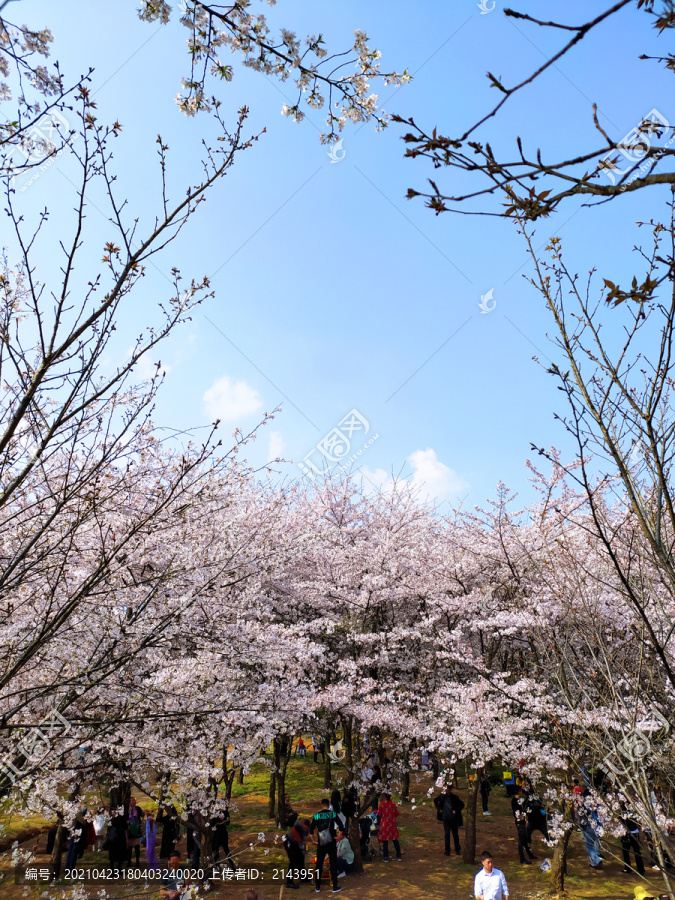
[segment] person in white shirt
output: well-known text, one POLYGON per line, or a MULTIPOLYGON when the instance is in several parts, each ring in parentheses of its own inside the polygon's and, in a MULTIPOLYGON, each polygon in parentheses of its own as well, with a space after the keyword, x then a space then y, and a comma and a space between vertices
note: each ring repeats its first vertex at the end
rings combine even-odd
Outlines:
POLYGON ((500 869, 493 868, 492 857, 489 851, 485 851, 481 854, 482 870, 475 875, 474 892, 476 900, 509 900, 509 892, 505 878, 500 869))
POLYGON ((96 848, 97 852, 101 850, 105 840, 105 829, 107 818, 105 807, 99 807, 97 814, 93 819, 93 824, 96 837, 96 848))

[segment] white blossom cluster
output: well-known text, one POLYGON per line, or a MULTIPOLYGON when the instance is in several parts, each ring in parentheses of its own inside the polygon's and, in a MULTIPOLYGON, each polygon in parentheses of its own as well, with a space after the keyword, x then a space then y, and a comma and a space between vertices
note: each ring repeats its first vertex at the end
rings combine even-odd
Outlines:
MULTIPOLYGON (((206 94, 206 74, 228 81, 233 77, 232 67, 221 62, 218 53, 227 48, 241 56, 243 65, 284 82, 292 80, 298 90, 298 99, 293 105, 284 104, 281 113, 299 123, 305 116, 304 105, 317 110, 328 107, 327 121, 328 131, 320 136, 324 144, 333 141, 349 121, 355 123, 376 119, 378 129, 386 125, 389 116, 378 107, 378 94, 371 92, 371 82, 380 78, 385 85, 399 86, 410 81, 410 73, 381 72, 381 52, 370 48, 365 32, 356 29, 354 45, 347 53, 329 55, 321 35, 310 35, 302 41, 295 32, 283 28, 275 39, 263 13, 251 13, 252 0, 243 0, 227 6, 193 2, 180 20, 189 31, 188 48, 191 64, 191 76, 183 79, 183 91, 175 98, 179 108, 188 116, 213 108, 216 99, 206 94)), ((138 14, 145 21, 169 22, 172 6, 163 0, 144 0, 138 14)))

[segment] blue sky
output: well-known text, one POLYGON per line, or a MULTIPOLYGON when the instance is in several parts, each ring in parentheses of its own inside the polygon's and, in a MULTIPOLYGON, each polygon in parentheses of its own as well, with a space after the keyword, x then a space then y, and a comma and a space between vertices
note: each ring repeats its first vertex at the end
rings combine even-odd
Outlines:
MULTIPOLYGON (((555 383, 531 359, 553 354, 546 335, 550 324, 540 298, 521 276, 529 269, 522 241, 509 222, 488 218, 433 214, 405 196, 408 186, 423 188, 429 167, 403 159, 402 129, 394 124, 381 134, 368 125, 345 129, 340 162, 334 163, 318 139, 324 116, 312 110, 300 126, 279 115, 291 89, 236 65, 234 81, 216 88, 229 118, 243 103, 251 107, 250 132, 267 131, 213 192, 178 243, 159 259, 121 321, 115 350, 123 355, 158 300, 171 294, 164 274, 177 264, 186 278, 210 275, 216 294, 156 355, 168 369, 155 416, 158 425, 180 429, 201 427, 220 414, 225 432, 253 427, 261 412, 282 404, 283 410, 247 454, 256 466, 279 454, 294 462, 277 466, 281 477, 300 478, 298 464, 355 408, 368 426, 356 418, 350 455, 377 436, 357 460, 370 481, 380 485, 393 472, 409 477, 442 502, 482 503, 500 479, 529 499, 526 463, 531 442, 565 448, 565 436, 552 414, 564 411, 555 383), (485 314, 477 304, 491 290, 493 309, 485 314)), ((482 15, 475 0, 428 0, 423 4, 347 0, 338 4, 280 0, 267 18, 304 35, 323 31, 329 49, 342 50, 353 40, 353 28, 363 28, 383 55, 384 67, 415 73, 411 85, 379 91, 385 108, 447 134, 461 132, 496 101, 485 76, 488 69, 509 85, 529 74, 560 44, 562 35, 504 18, 500 1, 492 12, 482 15)), ((187 69, 186 32, 176 20, 166 27, 139 22, 133 0, 49 3, 44 0, 24 0, 9 7, 10 18, 54 31, 53 55, 69 79, 94 65, 93 86, 100 120, 120 120, 125 130, 115 144, 115 169, 133 214, 150 223, 160 195, 154 140, 159 132, 170 146, 171 185, 176 198, 198 170, 201 138, 215 133, 208 117, 184 118, 173 102, 187 69)), ((489 129, 493 148, 514 150, 516 134, 550 158, 601 145, 593 126, 591 104, 597 102, 603 126, 620 139, 653 107, 673 121, 672 77, 637 54, 664 52, 646 14, 631 9, 591 36, 537 83, 512 101, 489 129)), ((629 253, 637 238, 634 221, 662 215, 668 193, 659 187, 592 210, 570 205, 536 227, 540 245, 553 233, 563 236, 567 257, 580 273, 593 266, 612 281, 638 270, 629 253)), ((29 216, 45 205, 59 212, 53 233, 67 225, 72 193, 68 160, 60 160, 23 194, 29 216)), ((518 9, 579 24, 608 5, 591 0, 569 0, 564 4, 521 2, 518 9)), ((95 271, 108 227, 92 198, 88 277, 95 271)), ((53 272, 58 260, 53 240, 42 249, 44 273, 53 272)))

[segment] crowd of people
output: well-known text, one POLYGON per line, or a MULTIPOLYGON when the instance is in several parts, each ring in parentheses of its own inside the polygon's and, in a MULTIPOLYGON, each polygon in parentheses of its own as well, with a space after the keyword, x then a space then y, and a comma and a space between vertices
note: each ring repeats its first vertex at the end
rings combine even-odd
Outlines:
MULTIPOLYGON (((294 810, 288 792, 278 815, 278 824, 287 831, 282 842, 288 858, 285 882, 288 889, 297 889, 302 881, 312 881, 318 893, 323 882, 328 881, 334 894, 343 890, 338 881, 355 871, 356 841, 362 862, 369 863, 378 855, 383 863, 403 861, 398 824, 400 812, 391 797, 388 760, 383 750, 372 752, 365 742, 361 790, 354 783, 324 798, 315 814, 304 816, 294 810)), ((174 805, 162 803, 157 812, 143 810, 132 795, 126 803, 114 808, 99 807, 93 816, 83 808, 66 838, 66 870, 74 869, 87 848, 107 853, 111 868, 139 866, 144 852, 143 866, 156 869, 181 867, 177 846, 184 833, 187 839, 187 865, 198 870, 202 856, 201 814, 195 810, 183 825, 174 805)), ((492 816, 488 807, 493 783, 505 784, 513 818, 520 864, 529 866, 537 858, 532 848, 532 835, 538 830, 545 840, 549 839, 546 811, 529 781, 519 776, 503 779, 483 773, 477 776, 483 815, 492 816)), ((572 795, 575 820, 582 834, 591 869, 602 870, 604 858, 601 851, 598 813, 591 800, 603 791, 602 773, 595 774, 593 783, 585 769, 582 783, 575 779, 572 795)), ((646 841, 653 870, 671 863, 667 856, 659 858, 651 834, 642 831, 625 806, 621 820, 625 828, 621 841, 625 873, 645 874, 645 865, 641 837, 646 841)), ((443 825, 444 855, 462 854, 460 831, 464 826, 464 804, 452 784, 446 784, 433 801, 439 823, 443 825)), ((218 864, 222 850, 225 866, 235 868, 228 840, 229 813, 224 809, 208 824, 211 835, 209 864, 218 864)), ((482 853, 482 869, 476 877, 476 898, 509 897, 503 874, 493 867, 489 851, 482 853)), ((667 798, 655 784, 651 799, 656 811, 668 815, 667 798)), ((315 761, 326 752, 325 742, 313 734, 311 748, 315 761)), ((162 896, 172 900, 178 890, 170 878, 162 887, 162 896)), ((306 757, 310 748, 301 736, 296 743, 296 755, 306 757)), ((48 834, 47 854, 53 850, 58 824, 48 834)), ((432 763, 427 753, 424 762, 429 769, 432 763)))
MULTIPOLYGON (((66 872, 76 868, 78 862, 87 850, 107 852, 110 869, 123 869, 134 865, 152 869, 165 868, 182 836, 182 826, 178 812, 172 804, 162 804, 156 816, 152 811, 144 812, 132 795, 126 803, 110 809, 100 806, 91 820, 85 807, 81 810, 66 837, 66 872), (157 845, 158 826, 162 829, 159 850, 157 845), (145 857, 141 861, 141 849, 145 857)), ((221 810, 212 824, 211 862, 218 863, 223 850, 225 864, 231 863, 228 830, 230 819, 228 810, 221 810)), ((201 860, 202 833, 198 827, 185 826, 188 862, 194 868, 198 868, 201 860)), ((59 822, 48 832, 46 852, 51 855, 54 848, 59 822)), ((191 820, 197 825, 203 824, 201 814, 194 810, 191 820)))

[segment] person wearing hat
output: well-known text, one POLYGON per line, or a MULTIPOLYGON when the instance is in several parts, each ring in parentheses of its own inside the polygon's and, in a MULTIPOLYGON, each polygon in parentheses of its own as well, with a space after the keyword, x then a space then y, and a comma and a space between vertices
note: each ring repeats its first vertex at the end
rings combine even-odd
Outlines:
POLYGON ((658 900, 658 898, 651 892, 647 890, 644 886, 640 885, 634 889, 635 900, 658 900))

